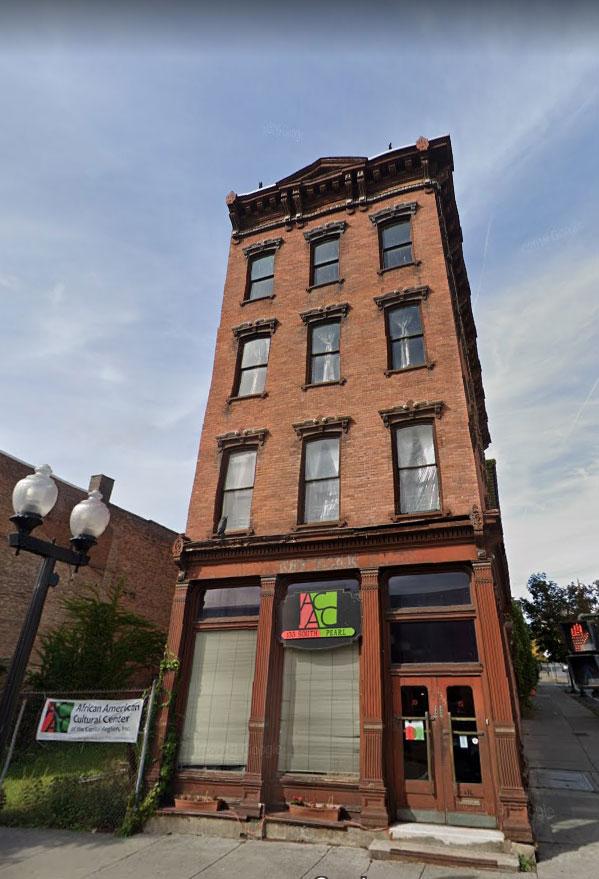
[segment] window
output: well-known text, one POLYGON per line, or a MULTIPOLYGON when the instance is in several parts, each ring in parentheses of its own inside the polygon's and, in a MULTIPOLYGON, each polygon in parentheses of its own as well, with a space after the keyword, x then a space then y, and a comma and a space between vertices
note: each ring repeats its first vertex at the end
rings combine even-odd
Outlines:
POLYGON ((403 514, 439 510, 439 490, 433 431, 432 424, 413 424, 408 426, 396 428, 395 434, 398 474, 399 512, 403 514))
POLYGON ((425 357, 423 332, 419 305, 413 304, 387 309, 387 324, 389 343, 389 368, 393 370, 404 369, 425 364, 425 357))
POLYGON ((417 573, 392 576, 388 580, 389 602, 391 609, 438 607, 461 605, 467 605, 471 604, 470 591, 470 577, 465 571, 447 571, 435 573, 417 573))
POLYGON ((306 441, 304 449, 304 481, 303 504, 303 519, 305 523, 325 521, 335 521, 339 519, 339 437, 325 437, 325 438, 306 441))
POLYGON ((312 256, 312 285, 315 286, 332 282, 339 280, 339 237, 329 239, 313 243, 312 256))
POLYGON ((289 648, 285 650, 280 730, 279 770, 297 773, 359 774, 359 650, 357 644, 330 650, 301 651, 289 648))
POLYGON ((260 586, 238 586, 236 587, 229 587, 206 589, 202 609, 200 615, 201 620, 216 618, 255 616, 259 615, 260 595, 260 586))
POLYGON ((240 344, 240 353, 238 383, 235 396, 241 397, 261 394, 264 390, 265 385, 270 344, 270 337, 261 336, 247 339, 240 344))
POLYGON ((340 355, 339 351, 340 339, 340 321, 336 320, 323 323, 315 323, 310 326, 309 357, 309 366, 308 383, 317 384, 336 381, 340 380, 340 355))
POLYGON ((434 620, 419 622, 390 622, 391 648, 391 663, 477 662, 478 657, 474 624, 474 620, 434 620))
POLYGON ((226 531, 240 530, 249 528, 252 497, 255 473, 256 455, 256 450, 247 450, 231 451, 227 457, 226 466, 226 472, 223 489, 221 517, 226 517, 226 531))
POLYGON ((215 770, 244 770, 247 761, 248 733, 256 648, 256 630, 199 631, 196 640, 179 759, 180 765, 215 770))
POLYGON ((249 286, 247 299, 252 300, 263 298, 271 296, 273 292, 274 270, 274 260, 275 254, 273 252, 253 257, 250 261, 249 266, 249 286))
POLYGON ((382 269, 388 269, 407 264, 412 262, 411 220, 408 216, 400 220, 381 227, 381 241, 382 269))

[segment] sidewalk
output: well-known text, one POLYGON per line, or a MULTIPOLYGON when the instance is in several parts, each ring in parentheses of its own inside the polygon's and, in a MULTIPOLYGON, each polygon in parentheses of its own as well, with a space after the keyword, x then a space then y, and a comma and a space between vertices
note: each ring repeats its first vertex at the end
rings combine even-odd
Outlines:
MULTIPOLYGON (((522 875, 394 862, 372 861, 365 849, 320 845, 234 840, 202 836, 165 836, 141 835, 125 840, 99 834, 0 828, 0 879, 163 879, 238 879, 318 879, 361 879, 465 879, 514 879, 522 875)), ((532 719, 524 722, 525 746, 529 762, 531 791, 535 807, 534 825, 539 845, 539 879, 595 879, 599 874, 599 719, 566 693, 560 684, 540 684, 532 719)))
POLYGON ((570 879, 593 879, 599 875, 599 718, 568 694, 562 684, 543 683, 539 686, 532 719, 524 721, 524 745, 530 772, 529 783, 534 809, 533 825, 538 847, 538 872, 541 879, 555 879, 566 876, 570 879))

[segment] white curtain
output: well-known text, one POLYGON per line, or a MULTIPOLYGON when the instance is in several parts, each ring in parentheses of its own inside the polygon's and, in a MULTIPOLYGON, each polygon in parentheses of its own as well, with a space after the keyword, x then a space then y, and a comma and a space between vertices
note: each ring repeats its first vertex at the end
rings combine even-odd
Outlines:
POLYGON ((256 645, 256 630, 229 630, 197 633, 179 759, 180 766, 239 769, 246 765, 248 741, 248 725, 250 714, 256 645))
POLYGON ((285 650, 283 688, 281 712, 279 767, 280 771, 326 774, 359 774, 359 659, 358 644, 335 649, 302 651, 289 648, 285 650))

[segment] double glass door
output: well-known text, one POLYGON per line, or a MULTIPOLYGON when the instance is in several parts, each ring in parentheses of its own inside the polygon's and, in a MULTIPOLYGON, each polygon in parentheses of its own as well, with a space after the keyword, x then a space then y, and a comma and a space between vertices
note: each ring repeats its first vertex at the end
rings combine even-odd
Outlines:
POLYGON ((403 819, 467 823, 463 813, 492 814, 488 756, 488 737, 484 715, 480 679, 455 677, 410 677, 394 677, 393 694, 393 732, 396 797, 399 817, 403 819))

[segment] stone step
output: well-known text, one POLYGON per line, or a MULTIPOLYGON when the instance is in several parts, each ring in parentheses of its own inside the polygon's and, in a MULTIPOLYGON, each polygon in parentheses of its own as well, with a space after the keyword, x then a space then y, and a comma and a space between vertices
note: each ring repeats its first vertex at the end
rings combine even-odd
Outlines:
POLYGON ((368 849, 373 860, 381 860, 414 861, 445 866, 449 865, 493 870, 501 872, 519 872, 519 860, 517 854, 498 851, 486 850, 478 846, 447 844, 432 841, 426 838, 418 840, 414 839, 397 841, 393 840, 373 840, 368 849))
POLYGON ((388 834, 391 840, 398 841, 420 841, 425 840, 431 844, 454 845, 473 847, 488 851, 497 851, 502 852, 509 851, 509 845, 506 841, 503 832, 493 829, 418 822, 401 822, 389 827, 388 834))

